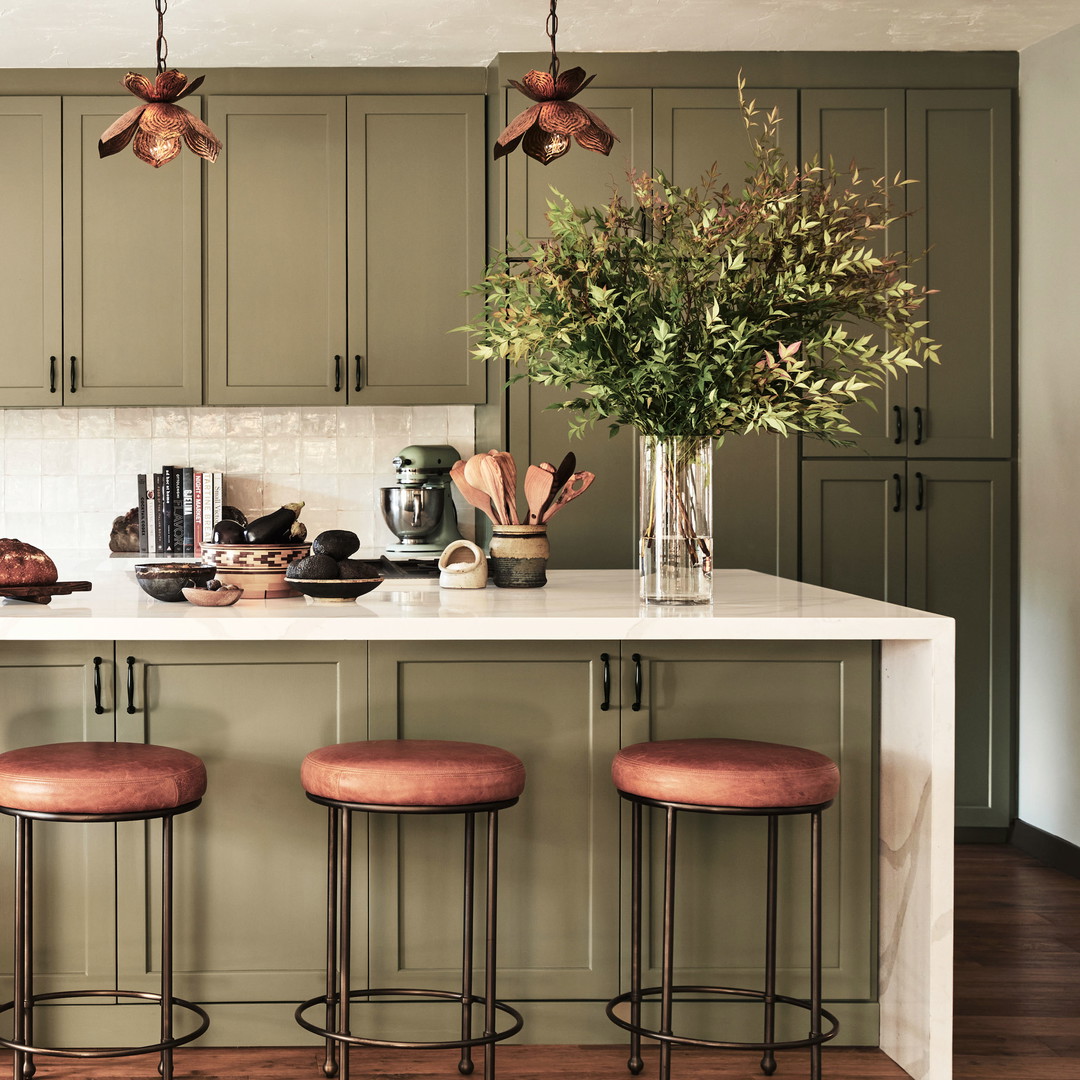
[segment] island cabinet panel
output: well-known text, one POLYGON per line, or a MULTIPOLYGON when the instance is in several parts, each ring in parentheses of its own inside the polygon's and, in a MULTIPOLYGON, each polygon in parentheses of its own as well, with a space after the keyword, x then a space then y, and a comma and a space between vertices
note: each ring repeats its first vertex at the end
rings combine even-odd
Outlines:
POLYGON ((1008 458, 1013 452, 1012 409, 1013 369, 1012 141, 1011 90, 933 90, 907 92, 907 175, 918 183, 909 192, 908 249, 915 262, 908 274, 913 282, 937 291, 926 303, 927 332, 942 344, 941 363, 909 374, 909 401, 923 405, 922 430, 909 439, 908 455, 921 458, 966 457, 1008 458))
MULTIPOLYGON (((905 169, 905 91, 894 89, 803 90, 800 105, 800 162, 836 168, 842 185, 853 184, 857 169, 858 191, 869 192, 874 181, 886 180, 889 200, 898 217, 885 228, 867 236, 873 253, 880 258, 906 250, 906 219, 902 217, 910 188, 892 183, 905 169)), ((803 454, 816 457, 905 456, 909 437, 915 438, 908 399, 908 379, 902 374, 864 392, 875 404, 861 403, 847 409, 845 415, 859 435, 850 437, 853 447, 835 447, 820 439, 808 438, 803 440, 803 454)), ((859 323, 847 328, 852 336, 871 334, 875 345, 884 351, 892 346, 888 335, 876 326, 859 323)), ((920 401, 911 401, 911 406, 925 405, 920 401)))
POLYGON ((208 250, 208 401, 213 404, 344 404, 346 335, 345 98, 295 96, 291 97, 210 97, 209 125, 225 143, 207 184, 208 250))
MULTIPOLYGON (((619 810, 608 771, 620 737, 617 701, 604 711, 604 654, 613 680, 617 679, 617 644, 584 642, 536 643, 372 643, 370 647, 370 730, 372 738, 445 738, 494 744, 517 754, 525 763, 528 781, 520 803, 500 814, 499 996, 512 1001, 586 999, 601 1000, 613 995, 618 976, 619 810)), ((371 893, 370 968, 371 985, 452 988, 460 970, 462 817, 373 818, 370 822, 369 885, 371 893)), ((538 1028, 530 1019, 528 1041, 537 1041, 538 1028)))
MULTIPOLYGON (((175 822, 176 991, 182 996, 203 1003, 272 1002, 256 1009, 210 1005, 212 1041, 229 1043, 238 1008, 248 1017, 247 1038, 274 1043, 303 1041, 291 1018, 294 1004, 324 989, 326 816, 323 808, 307 800, 299 782, 300 763, 307 752, 321 745, 365 737, 364 645, 360 643, 184 643, 119 642, 120 665, 132 663, 134 694, 118 708, 118 738, 171 745, 199 755, 207 766, 208 790, 201 806, 175 822)), ((118 826, 119 979, 127 987, 150 990, 159 975, 157 842, 159 826, 131 823, 118 826)), ((354 913, 362 926, 365 918, 362 889, 354 913)), ((357 964, 364 965, 363 934, 357 940, 357 964)))
MULTIPOLYGON (((42 993, 76 989, 107 989, 115 986, 115 859, 113 826, 106 824, 49 823, 34 822, 35 921, 39 929, 35 942, 35 990, 42 993)), ((5 702, 0 723, 0 750, 48 743, 114 740, 112 642, 76 642, 21 643, 8 641, 0 652, 0 698, 5 702)), ((0 814, 0 856, 4 885, 0 896, 0 994, 11 999, 13 962, 12 947, 15 818, 0 814)), ((38 1033, 43 1034, 69 1030, 56 1016, 82 1010, 46 1009, 38 1033)))
MULTIPOLYGON (((824 996, 830 1001, 868 1003, 864 1008, 846 1006, 855 1029, 876 1039, 876 897, 874 885, 877 828, 875 793, 871 779, 876 769, 872 647, 865 642, 622 643, 622 740, 625 745, 648 740, 717 737, 772 741, 806 747, 828 755, 840 765, 841 791, 833 806, 824 813, 824 996)), ((679 983, 754 987, 763 984, 766 819, 686 813, 678 818, 678 869, 675 958, 679 983)), ((809 818, 800 816, 780 820, 779 993, 805 998, 808 984, 809 818)), ((645 815, 646 829, 644 985, 659 985, 662 936, 663 818, 659 810, 645 815)), ((743 1035, 724 1035, 716 1023, 731 1031, 729 1009, 698 1009, 687 1006, 711 1038, 754 1037, 760 1021, 755 1008, 743 1035)), ((629 855, 623 857, 623 921, 629 921, 629 855)), ((628 970, 629 952, 623 955, 623 972, 628 970)), ((628 836, 629 810, 623 815, 628 836)))
POLYGON ((449 333, 479 310, 477 300, 461 294, 484 273, 483 102, 479 95, 217 97, 210 99, 210 124, 226 144, 208 181, 208 269, 209 401, 215 404, 380 404, 473 403, 485 400, 483 367, 470 358, 468 335, 449 333))
POLYGON ((61 394, 50 395, 50 367, 57 373, 63 349, 62 300, 61 178, 60 174, 61 114, 59 98, 0 98, 0 137, 6 150, 0 161, 0 231, 8 256, 0 264, 0 324, 5 329, 0 346, 0 404, 18 407, 61 403, 61 394))
POLYGON ((807 582, 926 610, 956 618, 956 826, 1005 830, 1012 812, 1011 747, 1012 517, 1011 463, 988 461, 830 462, 814 461, 803 465, 803 577, 807 582))
POLYGON ((480 297, 462 295, 483 276, 485 265, 484 108, 481 96, 365 96, 348 98, 349 226, 348 317, 349 321, 349 400, 369 404, 478 403, 486 399, 484 364, 471 356, 468 335, 450 331, 470 321, 481 309, 480 297))

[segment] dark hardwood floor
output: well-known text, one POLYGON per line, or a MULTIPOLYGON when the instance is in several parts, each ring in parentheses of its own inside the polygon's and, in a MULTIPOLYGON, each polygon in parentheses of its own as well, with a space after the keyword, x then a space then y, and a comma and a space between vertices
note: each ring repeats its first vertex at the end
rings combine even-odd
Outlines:
MULTIPOLYGON (((1012 848, 995 845, 964 845, 957 849, 955 1080, 1080 1080, 1080 881, 1049 869, 1012 848)), ((317 1050, 309 1049, 191 1049, 178 1051, 176 1077, 208 1080, 319 1080, 317 1050)), ((506 1047, 499 1050, 499 1075, 502 1080, 628 1080, 623 1045, 604 1047, 506 1047)), ((354 1080, 414 1080, 457 1077, 457 1053, 371 1051, 352 1055, 354 1080)), ((754 1055, 675 1051, 674 1080, 758 1080, 761 1076, 754 1055)), ((152 1058, 82 1064, 39 1060, 38 1078, 70 1080, 157 1080, 152 1058)), ((899 1080, 906 1075, 877 1050, 825 1048, 826 1080, 899 1080)), ((779 1055, 777 1077, 806 1077, 806 1053, 779 1055)), ((648 1058, 644 1078, 655 1075, 654 1056, 648 1058)))

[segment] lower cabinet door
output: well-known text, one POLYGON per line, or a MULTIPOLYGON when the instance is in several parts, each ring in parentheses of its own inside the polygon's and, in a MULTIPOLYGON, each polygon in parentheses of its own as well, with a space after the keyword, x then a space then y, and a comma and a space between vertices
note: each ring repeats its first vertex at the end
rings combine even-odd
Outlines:
MULTIPOLYGON (((33 824, 35 905, 34 989, 38 993, 83 989, 107 989, 115 986, 114 831, 112 824, 81 824, 38 821, 33 824)), ((5 703, 0 717, 0 751, 50 742, 113 741, 113 642, 5 642, 0 653, 0 698, 5 703)), ((0 996, 11 999, 13 958, 11 931, 13 923, 15 818, 0 814, 0 864, 3 868, 3 887, 0 896, 0 996)), ((35 1034, 49 1040, 57 1030, 54 1014, 80 1012, 72 1009, 48 1009, 35 1034)))
MULTIPOLYGON (((442 738, 495 744, 520 756, 527 768, 526 790, 518 804, 500 813, 498 936, 499 997, 508 1000, 603 999, 614 995, 617 982, 619 808, 610 780, 610 761, 618 746, 618 701, 604 711, 604 654, 608 654, 612 691, 616 695, 618 649, 609 643, 566 642, 372 643, 370 647, 370 730, 372 738, 442 738)), ((463 819, 459 815, 401 818, 373 815, 370 824, 370 976, 372 985, 452 989, 460 973, 462 910, 461 892, 463 819)), ((575 1041, 550 1030, 541 1038, 543 1007, 530 1005, 526 1038, 529 1042, 575 1041)), ((479 901, 477 959, 482 957, 483 900, 479 901)), ((600 1032, 605 1028, 602 1008, 588 1007, 600 1032)))
MULTIPOLYGON (((841 794, 823 816, 824 883, 824 995, 829 1002, 870 1003, 876 1001, 877 957, 874 883, 877 845, 874 779, 876 772, 872 645, 865 642, 623 642, 622 743, 681 738, 725 737, 786 743, 817 750, 839 763, 841 794)), ((685 812, 677 818, 677 899, 674 925, 677 983, 687 985, 761 988, 765 938, 766 818, 685 812)), ((810 817, 801 815, 781 819, 779 856, 778 991, 799 998, 808 998, 810 817)), ((663 812, 646 810, 644 986, 659 986, 663 903, 663 812)), ((696 1024, 715 1038, 760 1038, 760 1006, 735 1007, 697 1006, 690 1002, 680 1007, 682 1033, 696 1024)), ((876 1006, 847 1005, 842 1020, 844 1042, 876 1042, 876 1006)), ((630 862, 628 851, 623 862, 623 925, 629 926, 630 862)), ((789 1009, 795 1023, 786 1038, 805 1036, 806 1013, 789 1009)), ((623 956, 624 973, 629 971, 629 949, 623 956)), ((629 839, 629 804, 623 815, 629 839)))
MULTIPOLYGON (((298 778, 302 759, 313 747, 365 737, 364 645, 351 643, 117 643, 120 668, 132 658, 133 699, 118 702, 118 738, 169 745, 198 754, 206 764, 209 785, 201 806, 175 820, 175 993, 196 1002, 281 1002, 257 1013, 261 1023, 271 1018, 273 1032, 234 1021, 235 1010, 210 1008, 213 1023, 206 1040, 218 1044, 294 1044, 308 1039, 292 1021, 294 1003, 325 991, 326 812, 306 799, 298 778)), ((159 823, 118 825, 118 962, 120 982, 128 988, 153 990, 159 975, 159 823)), ((361 905, 355 918, 366 918, 361 905)))

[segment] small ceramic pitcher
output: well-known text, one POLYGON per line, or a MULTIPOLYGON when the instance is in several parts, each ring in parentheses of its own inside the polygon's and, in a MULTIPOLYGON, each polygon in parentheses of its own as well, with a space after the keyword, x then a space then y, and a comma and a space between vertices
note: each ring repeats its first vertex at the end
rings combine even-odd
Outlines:
POLYGON ((536 588, 546 585, 546 566, 549 553, 546 525, 493 525, 489 552, 491 577, 496 586, 504 588, 536 588))

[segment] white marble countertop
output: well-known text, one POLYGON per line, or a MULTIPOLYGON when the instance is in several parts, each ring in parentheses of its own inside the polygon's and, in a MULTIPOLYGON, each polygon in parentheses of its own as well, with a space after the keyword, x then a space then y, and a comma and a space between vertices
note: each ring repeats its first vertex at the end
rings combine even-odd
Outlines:
POLYGON ((441 589, 435 579, 390 579, 354 603, 315 603, 303 597, 266 600, 243 600, 228 608, 203 608, 184 603, 163 603, 144 594, 134 579, 134 565, 146 557, 113 558, 75 553, 54 554, 62 580, 91 580, 92 591, 54 597, 47 606, 6 599, 0 606, 0 640, 69 640, 92 637, 165 640, 311 640, 584 639, 932 639, 951 632, 951 619, 746 570, 718 570, 714 575, 714 600, 707 606, 646 605, 639 600, 637 571, 550 571, 547 587, 514 591, 491 586, 481 590, 441 589))

